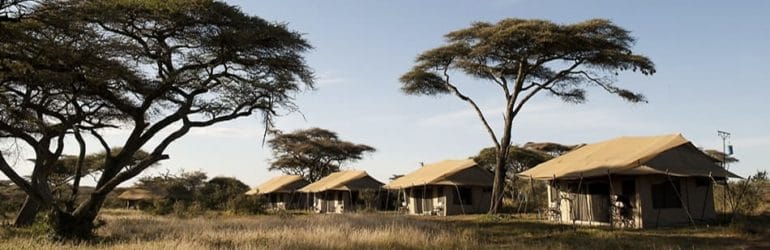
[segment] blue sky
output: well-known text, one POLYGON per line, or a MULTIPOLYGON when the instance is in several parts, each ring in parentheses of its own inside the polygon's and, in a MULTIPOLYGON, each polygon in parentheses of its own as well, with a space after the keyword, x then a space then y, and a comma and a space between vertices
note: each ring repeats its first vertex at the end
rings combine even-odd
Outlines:
MULTIPOLYGON (((559 99, 543 95, 533 100, 516 120, 514 126, 514 143, 521 144, 530 141, 551 141, 569 144, 599 141, 623 135, 650 135, 680 133, 702 148, 722 148, 716 130, 726 130, 733 134, 731 141, 741 162, 730 168, 743 177, 769 167, 763 156, 770 152, 770 84, 770 14, 770 1, 542 1, 520 0, 460 1, 327 1, 265 0, 261 1, 227 1, 241 7, 243 11, 273 21, 286 23, 290 29, 303 33, 315 49, 307 54, 307 60, 318 76, 318 90, 297 95, 296 100, 302 113, 287 113, 276 121, 280 129, 289 131, 302 128, 319 127, 336 131, 343 139, 374 146, 378 151, 347 167, 365 170, 385 183, 391 175, 408 173, 424 162, 428 163, 451 158, 466 158, 493 144, 467 104, 451 96, 439 97, 405 96, 399 90, 398 77, 410 68, 416 55, 425 50, 441 45, 444 33, 464 27, 475 21, 495 22, 504 18, 534 18, 551 20, 558 23, 571 23, 593 18, 606 18, 631 31, 637 42, 633 50, 649 57, 655 62, 658 72, 654 75, 620 74, 617 85, 642 92, 649 98, 650 104, 630 104, 596 89, 589 89, 589 103, 577 105, 561 103, 559 99)), ((267 171, 271 154, 268 147, 262 145, 262 122, 255 117, 194 131, 168 149, 171 159, 144 174, 156 174, 167 169, 203 170, 211 176, 232 176, 252 186, 280 173, 267 171)), ((503 98, 496 88, 485 82, 467 80, 459 85, 488 111, 490 119, 500 121, 503 98)), ((492 122, 499 131, 500 122, 492 122)))

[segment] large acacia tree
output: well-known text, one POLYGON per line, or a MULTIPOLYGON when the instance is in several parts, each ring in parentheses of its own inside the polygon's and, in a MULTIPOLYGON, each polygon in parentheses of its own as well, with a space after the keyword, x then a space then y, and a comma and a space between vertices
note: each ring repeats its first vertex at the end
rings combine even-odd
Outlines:
POLYGON ((3 41, 0 51, 3 60, 0 69, 1 92, 0 137, 7 139, 21 140, 34 150, 36 162, 31 180, 26 180, 4 159, 0 157, 0 170, 40 205, 53 211, 53 231, 62 238, 81 238, 91 236, 95 219, 108 193, 120 184, 136 176, 155 163, 169 158, 164 150, 195 127, 204 127, 260 113, 268 128, 277 111, 283 108, 294 109, 292 94, 307 88, 312 88, 312 73, 301 55, 312 47, 298 33, 288 30, 285 25, 273 23, 243 13, 237 8, 221 2, 202 0, 182 1, 71 0, 66 1, 43 1, 34 7, 29 17, 1 27, 16 32, 11 42, 3 41), (81 150, 88 142, 84 136, 92 138, 97 148, 106 152, 95 189, 82 203, 70 209, 54 200, 49 185, 50 174, 65 146, 64 137, 75 137, 81 150), (42 41, 49 43, 56 60, 42 60, 40 56, 51 56, 46 53, 36 53, 34 49, 45 49, 35 43, 42 41), (127 134, 118 140, 105 139, 107 128, 122 128, 127 134), (148 154, 138 162, 133 157, 143 148, 148 154), (120 146, 120 153, 111 151, 120 146))
POLYGON ((335 132, 319 128, 311 128, 309 129, 299 130, 289 133, 282 133, 276 130, 274 137, 267 142, 273 150, 274 158, 268 170, 276 170, 288 174, 299 175, 312 182, 316 181, 333 172, 338 172, 343 164, 356 161, 361 159, 365 153, 376 151, 373 147, 341 140, 335 132))
POLYGON ((505 177, 509 167, 506 163, 511 145, 511 135, 514 119, 534 96, 541 94, 551 94, 569 102, 580 103, 586 101, 586 88, 594 86, 632 102, 646 102, 645 96, 619 87, 614 84, 618 72, 629 70, 638 71, 646 75, 653 74, 655 70, 653 62, 646 57, 632 52, 631 47, 635 40, 628 31, 607 20, 595 19, 573 24, 564 25, 542 20, 505 19, 496 23, 478 22, 469 27, 445 34, 446 44, 424 52, 417 57, 415 66, 400 78, 403 93, 418 95, 436 95, 451 94, 468 103, 475 111, 494 144, 497 156, 490 213, 496 213, 501 204, 505 177), (492 86, 499 88, 504 106, 502 130, 495 131, 491 126, 481 107, 460 89, 459 84, 451 77, 456 74, 465 74, 478 81, 488 82, 492 86))

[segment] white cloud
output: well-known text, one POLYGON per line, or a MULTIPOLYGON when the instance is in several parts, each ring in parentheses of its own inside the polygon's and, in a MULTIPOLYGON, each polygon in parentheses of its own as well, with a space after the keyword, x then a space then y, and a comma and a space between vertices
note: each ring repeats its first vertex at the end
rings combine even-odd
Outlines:
POLYGON ((333 72, 322 72, 324 73, 319 73, 316 78, 316 85, 319 87, 326 87, 341 84, 348 82, 348 79, 337 75, 333 72))

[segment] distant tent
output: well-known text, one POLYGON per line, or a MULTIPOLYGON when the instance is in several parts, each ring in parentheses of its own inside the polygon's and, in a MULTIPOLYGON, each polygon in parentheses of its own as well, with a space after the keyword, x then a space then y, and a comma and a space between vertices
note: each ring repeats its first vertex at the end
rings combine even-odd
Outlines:
POLYGON ((306 186, 309 182, 302 177, 297 175, 283 175, 272 178, 258 186, 246 192, 246 195, 262 195, 267 199, 268 207, 272 209, 298 209, 306 207, 306 194, 297 192, 299 188, 306 186))
POLYGON ((362 202, 360 195, 364 191, 377 191, 382 188, 383 183, 369 176, 365 171, 356 170, 336 172, 323 178, 300 189, 299 192, 311 193, 312 205, 317 212, 324 213, 339 213, 355 211, 362 202))
POLYGON ((549 210, 552 214, 551 219, 567 223, 596 224, 604 224, 638 228, 693 223, 715 219, 713 200, 713 183, 727 179, 740 177, 715 164, 714 160, 697 148, 680 134, 671 135, 640 137, 622 137, 598 143, 589 144, 518 174, 521 177, 549 181, 548 194, 549 210))
POLYGON ((493 174, 479 166, 471 159, 464 160, 447 160, 431 164, 425 165, 414 171, 389 183, 385 187, 389 189, 395 189, 403 192, 404 204, 409 214, 444 215, 479 213, 487 212, 491 201, 491 188, 493 180, 493 174))
POLYGON ((141 188, 130 188, 123 192, 117 196, 118 199, 125 200, 127 207, 132 207, 139 208, 140 204, 153 202, 155 200, 164 198, 163 196, 149 190, 141 188))

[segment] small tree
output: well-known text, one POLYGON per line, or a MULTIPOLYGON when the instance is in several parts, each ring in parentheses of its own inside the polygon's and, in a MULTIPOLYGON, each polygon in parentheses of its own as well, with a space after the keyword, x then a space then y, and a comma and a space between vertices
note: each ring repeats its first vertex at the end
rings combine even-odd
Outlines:
POLYGON ((249 189, 249 186, 235 178, 229 177, 214 177, 206 183, 202 189, 202 195, 200 198, 202 202, 207 208, 221 210, 226 209, 229 201, 235 199, 239 196, 243 196, 249 189))
POLYGON ((312 182, 316 181, 333 172, 337 172, 343 164, 356 161, 361 159, 365 153, 376 151, 373 147, 362 144, 357 144, 339 139, 336 133, 331 131, 319 128, 310 128, 312 129, 299 130, 289 133, 284 134, 276 130, 274 138, 270 139, 268 142, 273 151, 274 158, 269 169, 283 172, 287 174, 299 175, 312 182))
POLYGON ((634 42, 628 31, 607 20, 595 19, 568 25, 562 25, 542 20, 505 19, 496 23, 478 22, 467 28, 445 34, 447 44, 427 51, 418 56, 414 67, 400 78, 405 94, 426 95, 452 94, 472 106, 493 141, 496 152, 496 162, 490 213, 496 213, 501 203, 504 184, 509 167, 505 163, 510 151, 513 121, 525 105, 535 96, 541 93, 549 93, 568 102, 580 103, 586 100, 586 86, 597 86, 630 102, 646 102, 645 98, 640 94, 615 86, 613 77, 621 71, 632 70, 648 75, 655 72, 653 63, 646 57, 633 53, 630 48, 634 42), (464 73, 476 79, 487 81, 500 88, 504 98, 503 129, 497 132, 492 128, 482 110, 472 98, 462 92, 451 76, 455 73, 464 73))

